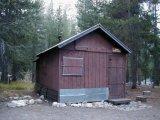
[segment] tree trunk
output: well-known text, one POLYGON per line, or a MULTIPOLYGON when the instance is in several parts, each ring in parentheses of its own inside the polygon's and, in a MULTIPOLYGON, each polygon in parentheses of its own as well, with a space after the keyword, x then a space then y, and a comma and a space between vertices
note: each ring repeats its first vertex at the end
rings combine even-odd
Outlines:
POLYGON ((154 66, 153 79, 153 85, 155 86, 159 86, 159 81, 160 77, 159 74, 160 70, 159 65, 159 60, 157 55, 155 55, 154 60, 155 58, 154 62, 154 66))
POLYGON ((12 81, 16 81, 17 80, 18 70, 18 65, 16 65, 16 64, 13 60, 12 73, 12 81))
POLYGON ((2 74, 1 79, 3 82, 7 82, 8 78, 8 72, 7 65, 7 61, 4 59, 3 59, 1 67, 2 67, 2 74))
POLYGON ((131 75, 132 83, 132 87, 130 88, 135 89, 137 88, 137 63, 136 54, 134 53, 132 53, 131 60, 131 75))
POLYGON ((127 58, 126 56, 127 60, 126 61, 127 68, 126 66, 126 83, 129 83, 130 81, 130 70, 129 61, 128 63, 129 58, 127 54, 127 58))
MULTIPOLYGON (((158 50, 156 50, 156 53, 155 52, 153 58, 154 56, 154 64, 153 79, 153 86, 159 86, 160 82, 159 84, 160 75, 159 77, 160 67, 159 60, 160 62, 159 58, 159 54, 158 50)), ((154 14, 154 18, 153 23, 154 21, 154 26, 153 31, 154 29, 154 35, 157 36, 158 36, 157 21, 158 21, 157 10, 157 6, 158 5, 154 4, 154 10, 153 8, 154 14)), ((159 45, 158 47, 159 43, 157 38, 154 42, 154 47, 156 48, 154 49, 159 49, 159 45)))
MULTIPOLYGON (((36 70, 35 69, 36 65, 35 67, 35 62, 31 61, 32 62, 32 66, 31 70, 32 74, 32 82, 35 82, 35 72, 36 70)), ((32 46, 33 44, 32 49, 32 60, 35 60, 36 56, 35 58, 36 55, 35 50, 35 44, 33 40, 32 42, 32 46)))
POLYGON ((8 64, 7 66, 8 60, 6 54, 6 48, 5 44, 3 40, 0 40, 0 61, 1 75, 1 81, 3 82, 7 82, 8 76, 7 77, 8 73, 8 64))
POLYGON ((145 86, 146 84, 146 73, 144 76, 145 82, 145 86))

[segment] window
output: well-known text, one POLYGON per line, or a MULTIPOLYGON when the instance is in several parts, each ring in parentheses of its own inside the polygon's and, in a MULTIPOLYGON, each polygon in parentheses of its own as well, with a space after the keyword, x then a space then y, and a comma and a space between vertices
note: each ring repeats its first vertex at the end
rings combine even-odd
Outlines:
POLYGON ((62 65, 63 69, 62 67, 63 71, 63 75, 83 75, 83 58, 68 57, 63 57, 63 64, 62 65))

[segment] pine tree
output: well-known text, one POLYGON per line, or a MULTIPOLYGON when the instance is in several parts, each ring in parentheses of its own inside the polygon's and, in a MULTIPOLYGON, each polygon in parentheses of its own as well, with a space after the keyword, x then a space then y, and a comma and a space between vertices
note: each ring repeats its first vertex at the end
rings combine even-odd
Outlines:
POLYGON ((151 12, 152 20, 153 23, 152 32, 154 35, 152 42, 153 47, 154 46, 152 50, 153 60, 153 65, 154 63, 153 68, 153 81, 154 85, 159 85, 160 83, 160 78, 159 74, 160 70, 160 57, 159 59, 160 52, 160 38, 158 36, 159 30, 157 26, 158 20, 158 14, 157 5, 160 4, 160 2, 157 1, 159 0, 152 0, 154 1, 149 1, 149 8, 151 12))
POLYGON ((50 4, 48 8, 45 20, 46 28, 46 39, 48 42, 48 43, 47 47, 51 47, 52 46, 56 43, 58 42, 56 41, 57 39, 55 35, 57 31, 56 30, 56 24, 55 11, 53 7, 53 0, 51 0, 50 4))
POLYGON ((139 68, 140 70, 142 66, 141 64, 142 64, 140 60, 142 56, 141 54, 143 51, 141 50, 147 50, 142 48, 147 42, 148 38, 146 37, 153 35, 150 33, 151 27, 151 21, 150 16, 149 14, 142 11, 141 6, 140 6, 142 1, 136 0, 112 0, 112 2, 100 1, 97 2, 99 3, 95 5, 94 6, 92 1, 89 1, 89 3, 85 4, 86 0, 81 0, 77 7, 78 9, 79 14, 78 19, 78 24, 81 30, 82 30, 90 26, 99 22, 113 33, 121 40, 125 42, 131 49, 132 53, 129 58, 129 62, 131 67, 129 69, 129 73, 131 74, 132 88, 136 88, 139 68), (98 18, 96 22, 92 22, 96 19, 92 16, 96 16, 98 18), (88 5, 89 5, 86 10, 84 7, 88 5), (98 11, 98 15, 97 13, 96 11, 98 11), (148 36, 145 35, 148 34, 148 36))
POLYGON ((78 14, 78 18, 77 16, 78 21, 78 25, 82 31, 83 30, 84 30, 94 25, 99 23, 100 21, 99 22, 100 13, 99 9, 101 8, 98 7, 98 3, 97 0, 95 4, 93 1, 94 0, 79 0, 77 4, 78 14))
MULTIPOLYGON (((17 80, 17 79, 22 77, 22 73, 21 72, 26 70, 28 66, 31 66, 31 62, 29 62, 27 60, 29 57, 30 59, 29 61, 34 57, 30 57, 30 55, 26 56, 26 53, 28 53, 30 49, 27 48, 29 48, 28 43, 32 41, 37 41, 38 38, 35 36, 39 35, 37 33, 38 25, 35 26, 36 23, 37 25, 39 20, 40 22, 41 4, 39 1, 22 0, 24 1, 18 0, 15 1, 11 0, 7 0, 5 1, 1 1, 0 8, 0 27, 1 29, 0 34, 1 38, 5 45, 5 48, 3 56, 6 56, 1 60, 6 62, 2 62, 3 66, 2 71, 2 79, 3 81, 7 81, 7 73, 12 74, 12 76, 13 80, 17 80), (22 51, 25 49, 27 51, 22 51)), ((34 48, 36 47, 31 47, 34 48)), ((34 51, 30 52, 31 53, 34 51)))

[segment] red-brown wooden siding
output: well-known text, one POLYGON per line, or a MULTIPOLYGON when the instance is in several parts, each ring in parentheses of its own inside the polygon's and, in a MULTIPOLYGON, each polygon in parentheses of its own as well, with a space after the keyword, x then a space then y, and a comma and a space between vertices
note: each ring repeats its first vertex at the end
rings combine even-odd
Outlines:
POLYGON ((124 86, 125 76, 124 71, 125 73, 124 63, 125 59, 122 59, 126 56, 124 55, 116 55, 119 54, 123 54, 121 53, 114 54, 113 55, 112 50, 113 45, 109 42, 106 39, 106 38, 99 34, 94 33, 82 38, 60 50, 60 70, 59 75, 60 87, 61 89, 80 88, 90 88, 109 87, 111 92, 111 98, 114 95, 119 97, 124 96, 124 86), (63 59, 64 55, 66 57, 70 57, 83 58, 84 60, 84 75, 82 76, 66 76, 62 75, 62 67, 63 59), (109 68, 109 55, 116 56, 118 56, 117 61, 117 62, 112 63, 117 65, 115 67, 116 71, 117 72, 112 71, 115 73, 110 73, 109 68), (112 79, 109 84, 109 77, 111 77, 112 79), (123 67, 122 68, 118 68, 122 66, 122 62, 123 63, 123 67), (116 94, 112 94, 113 90, 116 94), (120 91, 120 95, 116 92, 120 91), (116 84, 111 84, 114 83, 116 84))
POLYGON ((124 97, 125 85, 126 73, 125 75, 126 69, 126 62, 125 58, 126 59, 125 55, 121 54, 110 54, 112 55, 107 55, 109 56, 108 61, 109 59, 108 64, 108 69, 109 77, 108 75, 110 94, 110 98, 120 98, 124 97))
POLYGON ((60 52, 60 64, 59 79, 59 84, 61 89, 66 88, 84 88, 84 75, 82 76, 78 76, 70 75, 72 76, 66 75, 62 75, 63 73, 62 67, 63 63, 63 56, 67 57, 71 57, 84 58, 84 52, 77 51, 63 50, 61 51, 60 52))
POLYGON ((88 35, 84 37, 83 37, 76 41, 75 46, 75 50, 89 51, 92 52, 106 52, 110 53, 112 52, 112 48, 113 44, 112 46, 109 41, 104 37, 98 33, 93 33, 88 35))
POLYGON ((47 54, 43 56, 40 57, 42 58, 38 60, 37 64, 38 68, 37 66, 38 72, 37 78, 38 77, 37 79, 39 83, 50 89, 53 89, 58 91, 59 89, 59 84, 58 86, 59 82, 58 84, 59 76, 58 77, 59 68, 59 52, 57 51, 55 52, 50 53, 52 54, 47 54))

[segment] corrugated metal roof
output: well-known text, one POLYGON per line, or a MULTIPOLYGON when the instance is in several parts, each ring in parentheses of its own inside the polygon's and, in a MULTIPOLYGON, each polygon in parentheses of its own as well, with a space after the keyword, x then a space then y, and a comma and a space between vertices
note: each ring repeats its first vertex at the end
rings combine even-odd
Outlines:
POLYGON ((117 38, 106 29, 100 24, 98 24, 82 32, 67 39, 59 43, 54 46, 49 48, 50 49, 45 49, 47 50, 40 52, 42 53, 37 54, 37 56, 38 56, 45 53, 50 50, 54 49, 55 48, 61 48, 80 38, 98 29, 102 30, 105 34, 112 38, 114 41, 115 42, 124 49, 127 53, 131 53, 131 50, 125 45, 117 38))

